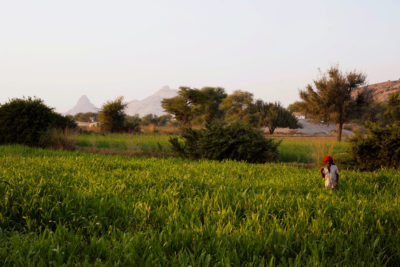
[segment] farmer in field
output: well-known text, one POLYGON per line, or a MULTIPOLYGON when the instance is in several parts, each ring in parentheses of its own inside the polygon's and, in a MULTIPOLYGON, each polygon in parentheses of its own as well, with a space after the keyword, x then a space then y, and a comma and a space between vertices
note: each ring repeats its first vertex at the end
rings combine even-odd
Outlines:
POLYGON ((339 172, 337 166, 333 163, 333 159, 331 156, 327 156, 323 159, 326 164, 326 166, 322 168, 321 169, 320 171, 323 178, 325 178, 325 188, 335 189, 338 185, 339 177, 339 172))

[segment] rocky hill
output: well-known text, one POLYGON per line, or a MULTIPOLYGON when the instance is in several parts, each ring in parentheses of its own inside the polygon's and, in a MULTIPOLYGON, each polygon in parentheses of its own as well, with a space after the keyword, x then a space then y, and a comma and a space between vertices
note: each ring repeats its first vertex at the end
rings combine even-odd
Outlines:
POLYGON ((161 105, 161 101, 165 98, 169 98, 173 97, 177 95, 177 91, 172 89, 168 86, 164 86, 154 94, 142 100, 134 100, 129 102, 125 111, 128 115, 133 115, 138 114, 142 116, 149 114, 161 115, 165 113, 161 105))
POLYGON ((99 111, 99 107, 98 109, 94 104, 91 103, 89 99, 86 95, 82 95, 79 99, 76 105, 71 109, 64 114, 70 115, 74 115, 78 113, 97 112, 99 111))
POLYGON ((380 102, 387 102, 387 101, 389 97, 392 93, 400 91, 400 79, 395 81, 390 81, 373 84, 366 86, 360 88, 359 90, 370 90, 372 94, 375 101, 380 102))

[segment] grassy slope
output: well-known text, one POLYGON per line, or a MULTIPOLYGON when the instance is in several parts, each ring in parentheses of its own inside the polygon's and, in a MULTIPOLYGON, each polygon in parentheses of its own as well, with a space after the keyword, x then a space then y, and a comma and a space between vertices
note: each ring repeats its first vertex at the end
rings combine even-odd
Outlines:
POLYGON ((400 230, 399 171, 385 170, 374 173, 343 172, 338 191, 328 191, 323 188, 323 182, 316 169, 305 169, 275 164, 255 165, 233 162, 214 162, 208 161, 192 162, 176 158, 158 159, 134 158, 32 149, 20 146, 0 146, 0 261, 8 265, 69 264, 84 263, 134 265, 159 265, 176 264, 193 266, 212 264, 225 265, 282 263, 313 264, 392 264, 400 262, 400 230))

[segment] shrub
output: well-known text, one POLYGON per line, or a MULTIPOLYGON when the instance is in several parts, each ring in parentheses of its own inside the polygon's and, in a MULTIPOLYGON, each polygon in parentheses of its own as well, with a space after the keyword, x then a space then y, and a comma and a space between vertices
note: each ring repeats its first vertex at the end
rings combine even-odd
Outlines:
POLYGON ((182 136, 184 143, 180 142, 178 138, 171 138, 170 141, 174 150, 182 156, 195 159, 202 158, 217 160, 221 160, 228 159, 253 163, 263 163, 267 161, 275 161, 278 155, 277 148, 280 142, 265 138, 261 132, 250 127, 239 123, 235 123, 225 127, 221 124, 213 123, 215 124, 207 124, 205 129, 198 130, 188 129, 182 136))
POLYGON ((72 128, 77 126, 72 119, 68 117, 65 117, 53 111, 53 109, 45 105, 42 100, 28 97, 30 98, 17 99, 13 99, 6 103, 0 106, 0 144, 9 143, 15 143, 33 146, 43 146, 43 137, 50 129, 54 128, 63 130, 69 127, 72 128))
POLYGON ((68 132, 69 131, 64 131, 59 129, 53 128, 51 128, 41 134, 39 142, 39 146, 44 147, 49 147, 54 149, 67 150, 74 150, 76 141, 75 140, 68 132))
POLYGON ((136 115, 134 116, 126 116, 124 122, 124 130, 130 133, 139 133, 141 132, 141 128, 140 123, 141 125, 141 119, 136 115))
POLYGON ((366 137, 359 133, 354 136, 350 141, 350 154, 359 169, 364 170, 374 170, 382 167, 389 168, 393 167, 397 169, 400 165, 400 123, 397 123, 383 127, 380 127, 373 123, 366 123, 368 133, 366 137))

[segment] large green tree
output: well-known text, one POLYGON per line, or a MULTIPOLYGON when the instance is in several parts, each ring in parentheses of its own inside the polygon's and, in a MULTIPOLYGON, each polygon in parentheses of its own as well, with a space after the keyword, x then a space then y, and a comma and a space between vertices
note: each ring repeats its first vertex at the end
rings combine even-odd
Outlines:
POLYGON ((201 89, 186 87, 180 87, 178 94, 178 96, 162 100, 162 106, 166 112, 172 114, 175 118, 178 121, 185 127, 191 127, 192 123, 202 124, 213 121, 217 119, 221 119, 223 115, 223 111, 219 110, 219 106, 224 98, 227 96, 223 88, 217 87, 205 87, 201 89))
POLYGON ((219 108, 220 105, 224 98, 228 97, 224 89, 220 87, 205 87, 199 90, 193 90, 191 99, 194 107, 194 111, 195 117, 197 121, 203 124, 208 122, 209 123, 217 119, 222 119, 224 113, 219 108))
POLYGON ((236 121, 240 121, 247 124, 253 124, 255 118, 250 114, 255 113, 253 105, 253 95, 249 92, 237 90, 222 100, 220 108, 225 114, 225 120, 229 123, 236 121))
POLYGON ((162 100, 161 104, 164 110, 168 113, 174 116, 177 121, 185 128, 190 128, 191 126, 191 122, 193 118, 193 109, 188 98, 183 95, 181 90, 178 95, 174 97, 170 98, 166 98, 162 100))
POLYGON ((126 115, 124 111, 127 104, 123 102, 123 97, 119 97, 113 101, 108 101, 103 105, 99 114, 99 120, 101 123, 101 127, 103 131, 108 132, 120 132, 124 131, 124 124, 126 115))
POLYGON ((356 89, 365 83, 366 77, 362 72, 352 71, 344 74, 337 66, 332 66, 327 72, 322 74, 321 78, 308 85, 304 90, 300 90, 300 97, 302 101, 298 102, 294 106, 303 112, 307 116, 311 117, 314 121, 328 123, 332 122, 337 124, 337 139, 340 141, 342 137, 342 131, 344 123, 359 115, 362 107, 368 105, 372 100, 369 94, 362 91, 356 92, 356 89))
POLYGON ((276 128, 280 127, 284 128, 289 127, 287 128, 293 129, 300 128, 300 124, 299 126, 298 121, 296 118, 290 111, 285 108, 279 103, 269 103, 267 108, 267 112, 263 118, 263 126, 264 126, 268 127, 270 135, 271 134, 273 134, 276 128))
POLYGON ((261 100, 257 100, 252 106, 250 114, 251 120, 251 125, 258 127, 267 127, 270 134, 273 134, 276 128, 281 127, 285 128, 287 127, 291 129, 300 128, 300 126, 296 118, 290 111, 285 108, 279 103, 268 103, 261 100))

